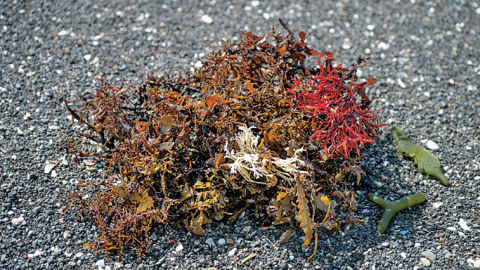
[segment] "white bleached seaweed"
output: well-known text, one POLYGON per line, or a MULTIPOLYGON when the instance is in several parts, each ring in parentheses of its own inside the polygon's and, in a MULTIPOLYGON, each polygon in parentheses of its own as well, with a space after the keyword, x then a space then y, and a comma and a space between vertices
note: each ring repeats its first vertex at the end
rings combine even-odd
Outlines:
POLYGON ((228 149, 228 141, 226 142, 224 150, 226 154, 225 158, 235 161, 229 165, 232 174, 240 173, 247 182, 266 185, 275 185, 278 181, 277 177, 279 177, 290 182, 294 180, 297 173, 305 174, 308 172, 299 170, 300 166, 304 166, 305 162, 300 159, 300 153, 305 150, 302 148, 295 151, 292 157, 284 159, 278 157, 272 156, 268 149, 260 149, 258 146, 259 140, 259 136, 255 136, 252 132, 252 128, 248 128, 244 126, 239 127, 240 131, 234 138, 238 145, 239 149, 237 152, 228 149), (256 179, 263 177, 267 178, 267 182, 260 182, 252 180, 251 175, 256 179))

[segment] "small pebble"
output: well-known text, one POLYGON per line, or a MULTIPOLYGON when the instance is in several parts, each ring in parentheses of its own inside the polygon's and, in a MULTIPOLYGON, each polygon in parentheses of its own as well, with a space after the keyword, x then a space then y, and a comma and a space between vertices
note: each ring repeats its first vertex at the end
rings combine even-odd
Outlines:
POLYGON ((439 146, 434 142, 430 140, 428 140, 426 144, 429 149, 434 150, 439 149, 439 146))
POLYGON ((434 261, 436 257, 437 256, 430 251, 424 251, 423 253, 422 251, 422 256, 423 256, 430 260, 430 261, 434 261))
POLYGON ((201 18, 202 21, 208 24, 211 24, 213 21, 213 19, 207 15, 203 15, 201 18))
POLYGON ((421 258, 421 261, 425 266, 429 267, 431 263, 428 259, 425 258, 421 258))
POLYGON ((450 253, 446 254, 446 258, 450 260, 452 260, 456 257, 454 256, 456 255, 450 253))

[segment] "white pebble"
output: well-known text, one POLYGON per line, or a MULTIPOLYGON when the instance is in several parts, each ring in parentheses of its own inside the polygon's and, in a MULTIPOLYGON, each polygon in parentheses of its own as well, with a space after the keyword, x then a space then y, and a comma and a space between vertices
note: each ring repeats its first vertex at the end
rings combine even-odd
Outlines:
POLYGON ((375 26, 373 25, 369 25, 368 24, 367 29, 371 31, 375 29, 375 26))
POLYGON ((415 247, 420 247, 422 245, 419 243, 415 243, 415 247))
POLYGON ((384 42, 380 42, 377 46, 377 48, 381 49, 382 50, 388 50, 390 45, 384 42))
POLYGON ((459 222, 459 224, 462 228, 462 229, 466 231, 470 231, 470 229, 467 225, 465 221, 461 218, 459 222))
POLYGON ((429 260, 425 258, 421 258, 421 262, 428 267, 428 265, 429 267, 431 263, 430 260, 429 260))
POLYGON ((269 13, 263 13, 263 16, 267 21, 270 17, 269 13))
POLYGON ((93 55, 88 54, 86 55, 84 55, 84 59, 87 61, 90 61, 92 56, 93 55))
POLYGON ((59 32, 58 35, 59 36, 65 36, 70 35, 70 32, 65 30, 63 30, 59 32))
POLYGON ((13 218, 11 221, 11 222, 13 225, 17 225, 24 221, 24 217, 21 217, 17 218, 13 218))
POLYGON ((444 204, 441 202, 435 202, 434 204, 433 202, 433 207, 436 208, 438 208, 442 205, 444 204))
POLYGON ((252 7, 256 7, 261 3, 258 1, 252 1, 251 4, 252 7))
POLYGON ((179 243, 176 248, 175 250, 178 252, 179 252, 184 249, 183 245, 180 243, 179 243))
POLYGON ((104 33, 100 33, 102 34, 92 37, 93 42, 94 41, 97 41, 103 38, 104 37, 104 33))
POLYGON ((474 11, 478 14, 480 14, 480 8, 478 8, 474 11))
POLYGON ((404 82, 403 82, 399 77, 398 80, 397 80, 400 87, 402 88, 406 88, 406 86, 404 82))
POLYGON ((434 150, 439 149, 439 146, 434 142, 430 140, 428 140, 426 144, 429 149, 434 150))
POLYGON ((98 261, 97 260, 96 264, 99 269, 101 269, 105 267, 105 264, 103 259, 98 261))
POLYGON ((456 228, 454 227, 447 227, 448 230, 452 231, 456 231, 456 228))
POLYGON ((213 20, 210 16, 206 15, 203 15, 201 18, 202 21, 208 24, 210 24, 214 21, 213 20))
POLYGON ((64 158, 66 157, 64 157, 61 163, 63 165, 68 165, 68 161, 64 158))
POLYGON ((237 248, 233 248, 233 249, 229 251, 228 255, 230 256, 234 256, 237 250, 237 248))
POLYGON ((408 255, 404 252, 403 252, 400 254, 401 256, 402 257, 405 259, 407 256, 408 255))
POLYGON ((201 61, 197 61, 195 64, 195 68, 200 69, 203 65, 201 61))

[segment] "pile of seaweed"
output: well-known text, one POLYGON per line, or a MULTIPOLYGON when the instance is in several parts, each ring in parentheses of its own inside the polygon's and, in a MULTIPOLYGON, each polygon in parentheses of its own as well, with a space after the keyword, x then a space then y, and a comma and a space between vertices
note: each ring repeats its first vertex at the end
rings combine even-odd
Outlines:
POLYGON ((202 234, 206 226, 214 221, 227 220, 234 223, 245 210, 253 218, 284 225, 287 231, 280 240, 287 241, 292 229, 299 228, 305 232, 304 249, 308 246, 319 228, 336 230, 358 221, 353 217, 356 207, 353 185, 361 180, 362 169, 358 160, 362 146, 374 142, 375 129, 382 125, 376 123, 376 113, 371 111, 369 106, 372 101, 365 93, 365 87, 375 82, 373 78, 357 83, 356 70, 366 62, 360 57, 349 69, 333 65, 334 55, 328 52, 318 52, 308 47, 305 40, 306 34, 301 31, 297 38, 290 30, 286 36, 276 33, 273 28, 264 37, 245 32, 238 43, 225 42, 202 63, 203 67, 189 74, 148 78, 138 85, 122 85, 115 87, 103 79, 94 97, 73 108, 64 102, 75 120, 83 124, 87 131, 78 135, 94 142, 99 148, 89 152, 77 142, 65 143, 66 151, 78 158, 95 157, 106 161, 108 168, 102 180, 79 185, 64 198, 70 205, 74 205, 79 215, 89 218, 101 236, 89 247, 110 252, 122 252, 127 247, 132 248, 140 255, 147 251, 150 242, 149 233, 160 224, 173 224, 187 229, 195 234, 202 234), (308 56, 318 57, 318 66, 309 68, 304 65, 308 56))

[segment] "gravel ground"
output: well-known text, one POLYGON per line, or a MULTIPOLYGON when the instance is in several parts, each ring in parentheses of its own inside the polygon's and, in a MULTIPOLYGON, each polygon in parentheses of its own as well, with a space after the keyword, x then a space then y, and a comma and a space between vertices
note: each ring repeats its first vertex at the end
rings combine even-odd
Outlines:
POLYGON ((115 0, 109 1, 32 1, 4 0, 0 3, 0 195, 1 199, 0 224, 0 269, 105 269, 118 267, 124 269, 432 269, 470 269, 469 260, 480 260, 480 172, 480 130, 480 6, 478 1, 401 1, 379 3, 372 1, 300 1, 290 4, 279 1, 228 2, 115 0), (280 16, 295 31, 305 30, 312 48, 334 52, 339 62, 349 64, 359 55, 371 57, 371 65, 362 69, 364 79, 373 76, 380 81, 370 90, 370 95, 383 94, 374 104, 383 122, 398 125, 415 141, 425 145, 429 139, 440 147, 430 151, 438 156, 452 185, 448 188, 421 173, 410 160, 405 160, 398 154, 386 127, 381 130, 379 140, 365 154, 369 180, 375 187, 364 186, 356 193, 359 203, 358 218, 370 218, 367 222, 338 233, 321 232, 317 255, 307 262, 314 245, 305 252, 301 249, 299 231, 292 238, 294 242, 277 244, 283 229, 273 227, 263 232, 256 222, 245 217, 234 225, 220 223, 210 227, 205 235, 199 237, 168 227, 155 232, 151 254, 139 259, 130 253, 116 262, 101 252, 94 254, 82 248, 82 243, 96 239, 95 229, 84 220, 75 218, 75 211, 59 213, 63 203, 57 198, 78 183, 101 178, 104 168, 98 163, 95 171, 69 161, 60 145, 83 127, 69 121, 61 98, 77 101, 93 92, 97 86, 90 76, 102 76, 115 82, 125 75, 127 82, 134 83, 149 74, 161 74, 190 69, 223 39, 237 40, 243 30, 263 34, 273 25, 280 30, 280 16), (427 202, 398 214, 384 234, 376 233, 376 224, 381 215, 381 209, 366 199, 368 191, 391 201, 418 192, 426 193, 427 202), (55 161, 59 164, 47 175, 44 170, 46 161, 55 161), (220 239, 235 239, 235 245, 218 245, 220 239), (252 253, 257 256, 242 264, 241 260, 252 253), (176 252, 177 243, 182 243, 184 250, 176 252), (214 246, 205 244, 213 238, 214 246))

